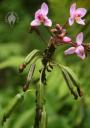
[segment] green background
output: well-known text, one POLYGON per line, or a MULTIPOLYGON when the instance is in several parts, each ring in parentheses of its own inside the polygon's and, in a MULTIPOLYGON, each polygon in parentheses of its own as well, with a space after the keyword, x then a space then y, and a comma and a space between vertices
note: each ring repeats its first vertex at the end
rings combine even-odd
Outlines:
MULTIPOLYGON (((40 39, 35 33, 30 34, 29 31, 30 23, 33 19, 34 13, 40 6, 44 2, 48 3, 49 7, 49 16, 53 21, 53 26, 56 23, 64 24, 67 19, 68 19, 69 15, 69 11, 70 5, 74 2, 76 2, 78 7, 85 7, 88 11, 86 17, 86 26, 82 26, 75 24, 70 28, 68 28, 68 32, 70 37, 72 37, 75 41, 76 36, 80 31, 84 32, 84 42, 89 43, 90 39, 90 0, 50 0, 46 1, 42 0, 1 0, 0 3, 0 119, 1 121, 1 116, 3 112, 6 108, 8 104, 17 93, 22 91, 22 88, 25 83, 27 73, 29 66, 21 75, 18 70, 19 66, 23 61, 27 54, 34 49, 44 50, 46 47, 40 39), (17 21, 15 25, 11 26, 6 22, 8 13, 14 11, 17 15, 17 21)), ((56 67, 52 72, 47 75, 47 82, 46 107, 48 114, 48 128, 90 128, 90 64, 90 60, 89 53, 87 59, 83 60, 74 55, 70 56, 64 56, 64 50, 68 48, 67 46, 62 46, 56 48, 55 59, 60 63, 66 65, 72 68, 77 75, 79 79, 81 84, 81 88, 84 92, 84 96, 75 101, 73 97, 70 93, 68 89, 60 71, 56 67)), ((31 92, 26 94, 24 102, 20 106, 16 108, 13 114, 7 120, 4 124, 4 128, 32 128, 34 121, 35 99, 35 90, 34 88, 36 83, 34 81, 38 78, 40 66, 40 64, 38 61, 36 72, 32 81, 31 86, 31 92)), ((49 35, 44 27, 40 28, 44 38, 48 41, 49 35)))

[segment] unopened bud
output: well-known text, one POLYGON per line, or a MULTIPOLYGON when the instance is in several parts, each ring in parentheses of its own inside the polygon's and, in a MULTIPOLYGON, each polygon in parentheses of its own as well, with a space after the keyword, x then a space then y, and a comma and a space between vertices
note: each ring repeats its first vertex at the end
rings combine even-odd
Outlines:
POLYGON ((58 30, 62 30, 62 26, 60 24, 56 24, 56 29, 58 30))
POLYGON ((71 42, 71 38, 70 38, 66 36, 64 38, 63 36, 63 41, 67 43, 70 42, 71 42))
POLYGON ((79 88, 77 88, 78 93, 80 97, 83 96, 83 91, 79 88))
POLYGON ((19 72, 23 72, 23 71, 26 66, 25 64, 21 64, 19 67, 19 72))

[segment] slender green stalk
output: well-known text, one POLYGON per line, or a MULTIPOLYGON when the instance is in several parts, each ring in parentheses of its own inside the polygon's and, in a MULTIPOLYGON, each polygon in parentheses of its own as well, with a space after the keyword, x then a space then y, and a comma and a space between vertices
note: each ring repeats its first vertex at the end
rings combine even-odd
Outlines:
POLYGON ((34 128, 47 128, 47 119, 45 107, 45 86, 42 82, 41 80, 42 78, 43 69, 42 69, 40 77, 40 84, 37 84, 36 87, 36 108, 35 119, 34 128))

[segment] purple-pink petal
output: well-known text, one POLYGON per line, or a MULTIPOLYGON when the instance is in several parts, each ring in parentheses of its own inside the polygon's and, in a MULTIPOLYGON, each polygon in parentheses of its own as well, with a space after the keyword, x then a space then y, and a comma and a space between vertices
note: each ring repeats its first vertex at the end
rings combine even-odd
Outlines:
POLYGON ((44 15, 47 15, 48 13, 48 6, 45 2, 41 5, 41 9, 44 15))
POLYGON ((31 26, 39 26, 41 24, 39 20, 36 19, 31 22, 31 26))
POLYGON ((75 52, 79 58, 80 57, 81 59, 85 59, 86 56, 85 55, 84 47, 82 46, 78 46, 75 51, 75 52))
POLYGON ((76 3, 73 3, 70 7, 70 16, 73 17, 75 16, 76 7, 76 3))
POLYGON ((38 19, 39 16, 43 14, 42 13, 41 9, 40 9, 36 11, 35 14, 35 19, 38 19))
POLYGON ((76 9, 76 14, 79 15, 81 16, 79 17, 84 17, 86 15, 87 11, 85 8, 80 8, 76 9))
POLYGON ((77 45, 81 45, 83 41, 83 33, 82 32, 78 34, 76 38, 76 41, 77 45))
POLYGON ((64 52, 66 54, 64 55, 73 54, 74 54, 76 49, 75 47, 72 47, 68 49, 64 52))
POLYGON ((83 25, 85 25, 85 20, 81 19, 79 19, 75 21, 78 22, 76 23, 83 25))
POLYGON ((70 17, 69 20, 69 25, 71 26, 74 22, 74 18, 70 17))
POLYGON ((71 38, 67 37, 66 35, 63 39, 63 41, 67 43, 71 42, 71 38))
POLYGON ((52 21, 46 16, 45 18, 44 25, 50 27, 52 26, 52 21))

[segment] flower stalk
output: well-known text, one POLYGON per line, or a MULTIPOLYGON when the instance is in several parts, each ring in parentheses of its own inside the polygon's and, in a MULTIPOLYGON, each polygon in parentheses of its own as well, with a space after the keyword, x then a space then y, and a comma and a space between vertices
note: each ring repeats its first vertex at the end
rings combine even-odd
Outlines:
POLYGON ((40 84, 37 84, 36 87, 36 110, 35 117, 34 128, 47 128, 47 127, 46 121, 47 123, 46 119, 47 120, 46 116, 45 105, 45 86, 42 82, 43 72, 44 72, 44 68, 42 68, 40 76, 40 84))

